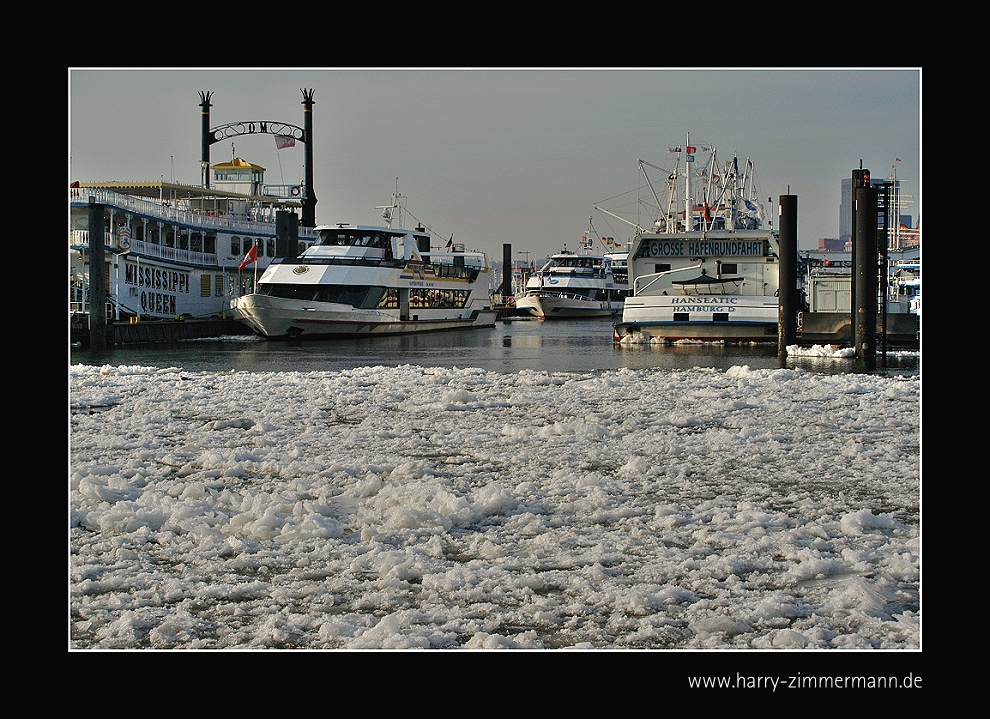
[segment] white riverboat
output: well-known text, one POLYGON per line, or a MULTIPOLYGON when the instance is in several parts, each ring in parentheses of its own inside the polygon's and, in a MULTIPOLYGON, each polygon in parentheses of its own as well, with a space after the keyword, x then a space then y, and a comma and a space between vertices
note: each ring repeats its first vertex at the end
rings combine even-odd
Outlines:
POLYGON ((281 217, 284 226, 293 225, 293 231, 285 234, 285 254, 296 256, 317 239, 313 230, 297 226, 304 189, 299 186, 273 186, 264 183, 264 169, 235 156, 231 161, 210 166, 214 180, 209 186, 194 186, 162 181, 140 182, 72 182, 69 191, 70 318, 85 324, 90 312, 90 242, 89 209, 92 204, 102 205, 107 318, 118 322, 214 318, 224 318, 232 297, 252 290, 257 274, 268 267, 277 252, 280 212, 294 215, 292 223, 281 217))
POLYGON ((256 291, 234 299, 231 304, 232 315, 257 333, 272 339, 299 338, 326 338, 367 335, 390 335, 494 327, 496 315, 489 292, 493 273, 484 252, 468 252, 451 240, 434 250, 432 234, 421 225, 412 230, 401 229, 401 208, 394 201, 392 206, 385 207, 386 227, 342 224, 315 227, 318 240, 298 257, 279 259, 272 263, 259 279, 256 291), (398 228, 391 227, 392 210, 398 210, 398 228))
POLYGON ((568 319, 618 316, 622 311, 623 303, 628 293, 628 280, 625 272, 627 252, 594 253, 592 236, 586 236, 581 246, 584 252, 573 253, 565 250, 551 255, 541 269, 527 279, 524 294, 515 298, 516 314, 544 319, 568 319))
POLYGON ((297 256, 317 239, 313 231, 316 196, 312 189, 312 118, 313 90, 303 90, 305 127, 270 121, 241 121, 210 127, 211 91, 200 92, 201 144, 201 185, 154 181, 71 182, 69 191, 70 297, 70 341, 89 342, 92 329, 104 330, 103 319, 113 324, 110 341, 170 341, 238 329, 228 316, 231 298, 253 290, 257 277, 275 257, 297 256), (212 164, 209 149, 216 142, 266 134, 273 137, 277 151, 295 147, 297 140, 305 146, 304 180, 294 184, 270 184, 265 179, 265 168, 238 157, 232 141, 230 161, 212 164), (132 332, 123 332, 123 325, 141 325, 132 332))
MULTIPOLYGON (((666 189, 661 197, 649 183, 659 212, 650 230, 631 222, 636 231, 629 248, 630 296, 625 299, 621 320, 614 325, 614 339, 619 342, 700 342, 753 343, 778 342, 779 239, 771 228, 764 226, 764 209, 755 186, 752 161, 741 162, 735 157, 720 165, 714 146, 693 145, 689 135, 685 144, 670 145, 674 169, 666 171, 666 189), (704 164, 696 161, 699 151, 709 154, 704 164)), ((644 161, 639 166, 646 176, 644 161)))

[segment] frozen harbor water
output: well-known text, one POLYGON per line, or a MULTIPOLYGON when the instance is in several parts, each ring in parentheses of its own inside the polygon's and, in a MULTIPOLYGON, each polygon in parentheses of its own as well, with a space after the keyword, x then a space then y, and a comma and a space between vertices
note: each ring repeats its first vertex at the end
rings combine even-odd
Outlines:
POLYGON ((751 367, 498 372, 472 367, 366 366, 340 370, 258 372, 189 370, 167 364, 70 366, 70 644, 72 648, 555 649, 915 650, 920 648, 920 378, 751 367))

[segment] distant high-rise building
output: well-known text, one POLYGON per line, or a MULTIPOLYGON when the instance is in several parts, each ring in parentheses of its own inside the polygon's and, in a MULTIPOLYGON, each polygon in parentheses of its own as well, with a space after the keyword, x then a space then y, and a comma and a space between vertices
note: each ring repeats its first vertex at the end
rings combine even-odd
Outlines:
MULTIPOLYGON (((839 239, 844 243, 852 240, 852 178, 846 178, 841 181, 841 194, 839 210, 839 239)), ((901 192, 903 188, 900 180, 875 179, 871 177, 871 185, 878 186, 887 183, 894 184, 893 192, 895 195, 901 192)), ((901 227, 912 228, 911 216, 902 214, 898 218, 901 227)))
POLYGON ((844 178, 841 182, 841 191, 839 211, 839 238, 843 243, 852 239, 852 178, 844 178))

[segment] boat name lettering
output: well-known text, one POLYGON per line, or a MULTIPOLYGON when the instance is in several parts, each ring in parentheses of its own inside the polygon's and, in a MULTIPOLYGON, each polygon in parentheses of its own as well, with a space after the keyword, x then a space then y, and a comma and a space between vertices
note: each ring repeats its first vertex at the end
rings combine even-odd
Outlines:
POLYGON ((409 283, 410 286, 419 287, 434 287, 436 283, 422 281, 410 280, 409 283))
POLYGON ((145 266, 140 266, 136 263, 126 262, 124 282, 128 285, 140 288, 140 307, 143 314, 166 316, 173 316, 177 314, 177 295, 190 293, 190 273, 145 266))
POLYGON ((176 296, 159 292, 142 291, 140 295, 140 301, 142 313, 156 315, 173 316, 177 314, 177 303, 176 296))
POLYGON ((677 312, 696 313, 712 313, 716 312, 725 313, 730 313, 734 312, 736 308, 732 306, 721 305, 717 306, 711 305, 692 305, 672 308, 677 312))
POLYGON ((732 305, 737 304, 738 298, 734 297, 671 297, 671 304, 709 305, 732 305))
POLYGON ((148 266, 140 267, 135 263, 127 263, 125 271, 125 284, 153 290, 163 290, 168 292, 189 294, 190 290, 190 276, 188 272, 180 272, 176 270, 165 270, 148 266))
POLYGON ((671 240, 669 241, 649 241, 641 252, 642 256, 657 257, 683 257, 688 256, 695 257, 718 256, 762 256, 764 252, 764 241, 760 240, 743 241, 739 240, 711 240, 697 241, 671 240))

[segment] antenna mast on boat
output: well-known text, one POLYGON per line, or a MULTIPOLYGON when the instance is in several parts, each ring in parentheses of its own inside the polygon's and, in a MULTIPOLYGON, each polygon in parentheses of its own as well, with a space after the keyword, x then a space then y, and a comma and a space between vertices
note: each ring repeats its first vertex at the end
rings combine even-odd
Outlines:
POLYGON ((398 191, 398 178, 396 178, 395 185, 395 190, 392 197, 392 205, 376 206, 376 209, 382 210, 382 216, 385 220, 388 227, 391 228, 393 219, 398 223, 398 228, 402 229, 403 226, 402 221, 400 201, 402 197, 398 191), (393 210, 396 211, 393 216, 393 210))
POLYGON ((692 209, 691 186, 691 174, 690 165, 693 161, 692 147, 690 145, 690 135, 688 132, 686 136, 685 155, 685 195, 684 200, 685 204, 684 221, 684 230, 689 232, 692 228, 692 209))

